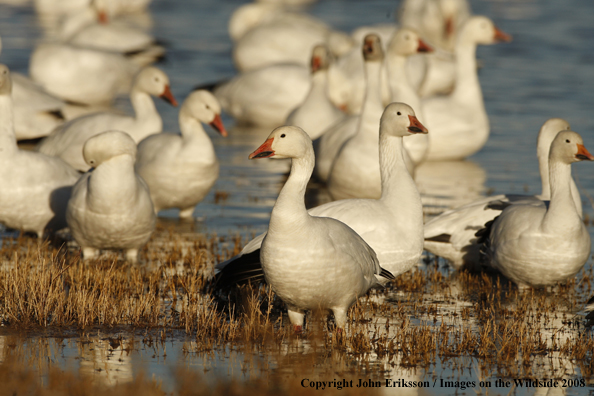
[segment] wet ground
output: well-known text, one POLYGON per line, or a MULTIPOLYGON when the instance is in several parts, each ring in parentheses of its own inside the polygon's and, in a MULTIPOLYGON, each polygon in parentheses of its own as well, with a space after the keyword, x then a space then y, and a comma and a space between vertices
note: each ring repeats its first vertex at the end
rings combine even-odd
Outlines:
MULTIPOLYGON (((481 195, 504 192, 539 193, 540 185, 534 145, 538 129, 548 117, 563 117, 570 121, 574 130, 583 135, 586 147, 594 148, 594 95, 594 57, 592 49, 594 10, 589 0, 483 0, 471 2, 474 13, 490 16, 503 30, 515 36, 512 43, 479 48, 478 55, 482 62, 480 77, 492 134, 485 148, 465 162, 427 164, 418 169, 417 178, 428 216, 481 195)), ((480 391, 491 394, 534 394, 533 388, 494 386, 497 379, 513 380, 530 372, 539 377, 579 381, 566 388, 567 394, 589 394, 589 386, 593 372, 584 361, 556 346, 546 353, 536 352, 528 368, 513 372, 503 335, 492 348, 492 360, 481 357, 481 351, 469 348, 466 353, 443 351, 427 357, 429 363, 418 361, 401 364, 402 355, 380 356, 378 347, 363 355, 318 355, 309 339, 290 340, 271 349, 230 346, 208 352, 195 352, 194 337, 177 330, 162 337, 157 330, 149 336, 160 341, 150 341, 144 331, 127 329, 96 329, 82 333, 75 331, 65 338, 42 333, 18 335, 3 327, 0 345, 6 351, 18 350, 40 368, 48 363, 91 374, 100 382, 128 381, 141 371, 162 381, 164 390, 175 390, 174 372, 179 366, 227 378, 245 379, 294 369, 304 357, 313 356, 315 371, 305 371, 311 376, 381 380, 385 378, 430 381, 476 381, 475 386, 438 386, 417 393, 470 394, 480 391), (491 387, 479 387, 481 380, 493 382, 491 387)), ((220 179, 204 202, 196 207, 196 223, 178 223, 175 210, 162 212, 160 222, 182 234, 211 233, 245 236, 265 230, 270 212, 289 166, 286 161, 247 161, 247 155, 262 143, 270 130, 252 130, 235 126, 230 118, 223 119, 231 134, 226 140, 211 133, 221 164, 220 179)), ((228 18, 241 1, 196 0, 155 0, 151 7, 154 35, 168 44, 167 60, 159 66, 171 77, 173 94, 181 101, 195 86, 231 77, 235 74, 230 55, 231 44, 226 32, 228 18)), ((453 334, 464 327, 488 340, 491 323, 479 314, 478 306, 488 309, 479 288, 447 270, 444 263, 429 258, 418 267, 424 281, 413 293, 396 288, 376 298, 400 313, 400 326, 439 329, 442 324, 453 334), (431 273, 439 273, 440 279, 429 279, 431 273)), ((579 339, 587 330, 572 323, 583 318, 583 304, 591 292, 589 277, 580 275, 570 291, 562 290, 563 303, 555 292, 536 298, 548 301, 549 310, 531 307, 539 319, 528 318, 526 323, 511 321, 517 331, 537 331, 545 344, 579 339)), ((43 33, 31 8, 0 5, 0 34, 4 43, 0 61, 25 74, 31 50, 43 33)), ((392 22, 397 2, 386 0, 322 0, 307 10, 339 29, 350 31, 359 25, 392 22)), ((593 218, 594 180, 590 163, 581 163, 572 167, 582 194, 586 219, 593 218)), ((177 110, 158 102, 167 132, 177 132, 177 110)), ((385 322, 389 315, 377 315, 375 339, 395 337, 385 322)), ((513 293, 501 299, 502 309, 517 312, 522 299, 513 293)), ((323 201, 323 187, 313 185, 307 196, 311 202, 323 201)), ((586 271, 592 271, 592 260, 588 261, 586 271)), ((127 109, 125 99, 117 104, 127 109)), ((463 345, 463 332, 459 342, 451 345, 463 345)), ((302 385, 294 377, 295 387, 302 385)))

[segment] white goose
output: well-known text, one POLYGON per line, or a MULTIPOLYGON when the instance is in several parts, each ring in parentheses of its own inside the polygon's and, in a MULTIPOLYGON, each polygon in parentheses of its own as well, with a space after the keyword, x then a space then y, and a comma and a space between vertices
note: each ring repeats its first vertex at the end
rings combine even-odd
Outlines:
MULTIPOLYGON (((406 168, 404 160, 403 137, 428 132, 417 119, 411 107, 402 103, 392 103, 386 107, 381 119, 380 128, 380 169, 382 177, 382 196, 378 199, 348 199, 331 202, 308 210, 309 215, 334 218, 345 223, 359 234, 375 251, 381 266, 397 276, 409 270, 419 262, 423 248, 423 211, 419 193, 413 180, 406 168)), ((219 279, 220 283, 230 283, 257 278, 260 274, 258 270, 260 261, 258 251, 266 234, 262 234, 248 243, 239 255, 217 266, 221 274, 219 279)))
POLYGON ((39 44, 32 53, 29 66, 29 73, 32 79, 38 83, 50 93, 71 102, 89 104, 109 104, 115 96, 129 91, 134 76, 140 68, 155 61, 155 57, 139 54, 128 57, 118 53, 74 46, 69 44, 48 42, 39 44))
POLYGON ((477 73, 476 62, 476 48, 478 44, 491 44, 501 41, 511 41, 510 37, 496 28, 490 19, 480 16, 474 16, 468 20, 463 27, 457 40, 456 49, 456 83, 454 91, 448 96, 430 98, 423 101, 422 109, 428 128, 432 131, 427 160, 457 160, 465 158, 479 151, 486 143, 489 133, 489 121, 484 105, 482 93, 477 73))
POLYGON ((59 38, 63 41, 78 47, 118 52, 123 54, 132 52, 150 54, 154 57, 162 56, 165 52, 164 48, 155 44, 155 38, 146 32, 123 21, 111 18, 105 9, 106 5, 95 0, 89 7, 77 13, 67 16, 60 29, 59 38))
POLYGON ((378 128, 383 108, 381 96, 381 71, 384 54, 381 45, 381 41, 378 35, 372 33, 366 36, 363 42, 362 51, 364 60, 366 85, 366 91, 363 109, 360 115, 349 117, 342 122, 327 130, 316 144, 316 175, 323 181, 331 181, 331 175, 336 172, 335 189, 339 179, 341 183, 346 173, 351 173, 350 157, 339 159, 353 139, 367 140, 368 146, 364 149, 366 158, 371 164, 372 169, 367 172, 372 173, 377 170, 377 177, 368 184, 379 184, 365 196, 360 196, 355 193, 351 194, 340 194, 335 190, 336 196, 331 192, 334 199, 357 198, 367 197, 376 198, 380 197, 379 173, 379 149, 378 128))
MULTIPOLYGON (((371 34, 366 37, 363 49, 366 62, 366 76, 368 80, 368 90, 363 110, 359 119, 359 125, 356 133, 342 145, 333 162, 328 181, 328 191, 334 200, 350 198, 379 198, 381 194, 381 178, 379 166, 379 123, 383 110, 380 89, 381 72, 383 57, 379 36, 371 34)), ((405 160, 409 170, 414 169, 414 164, 405 149, 405 160)))
POLYGON ((136 155, 136 143, 127 133, 116 131, 107 131, 90 138, 83 147, 83 155, 89 166, 94 168, 84 174, 74 186, 67 210, 66 218, 74 238, 81 247, 84 260, 96 257, 101 249, 125 249, 127 259, 136 263, 139 250, 149 239, 155 227, 156 217, 148 188, 143 180, 134 172, 134 163, 136 155))
POLYGON ((121 115, 109 112, 86 115, 72 120, 60 126, 38 145, 38 151, 61 158, 78 170, 85 171, 89 168, 82 155, 82 147, 89 138, 106 130, 115 129, 126 132, 137 142, 152 134, 162 132, 162 119, 156 109, 151 95, 158 96, 176 106, 177 104, 169 88, 169 79, 165 73, 155 67, 147 67, 136 76, 134 84, 130 94, 130 99, 135 112, 134 116, 121 115))
POLYGON ((51 231, 58 230, 66 226, 65 213, 71 187, 79 178, 78 172, 59 159, 33 152, 18 149, 14 132, 13 123, 10 73, 8 67, 0 64, 0 218, 0 222, 8 227, 36 233, 39 238, 43 237, 45 230, 51 231))
POLYGON ((337 327, 345 328, 348 308, 377 283, 376 275, 393 278, 391 274, 381 268, 373 251, 357 233, 340 221, 329 218, 310 216, 305 209, 304 200, 305 190, 315 163, 311 140, 303 130, 297 127, 287 126, 275 129, 261 146, 250 155, 250 159, 271 157, 292 159, 291 172, 272 211, 268 233, 262 242, 260 257, 266 281, 287 306, 289 318, 297 331, 302 328, 305 310, 318 309, 328 309, 333 311, 337 327))
MULTIPOLYGON (((542 185, 541 195, 533 196, 507 194, 485 197, 451 210, 446 211, 428 222, 424 228, 425 249, 436 255, 447 259, 451 266, 458 269, 465 265, 470 266, 478 263, 480 246, 475 233, 501 213, 501 208, 486 207, 489 202, 495 201, 515 203, 520 202, 533 202, 538 205, 541 201, 550 200, 549 167, 549 153, 551 144, 559 132, 570 129, 569 123, 563 119, 553 118, 546 121, 540 129, 537 142, 537 154, 542 185)), ((580 217, 583 209, 579 192, 572 178, 571 185, 572 196, 580 217)))
MULTIPOLYGON (((407 59, 412 55, 419 53, 427 53, 434 50, 426 44, 414 30, 404 28, 398 30, 392 37, 389 43, 386 53, 385 63, 387 71, 388 79, 391 95, 391 102, 399 102, 406 103, 416 110, 417 117, 422 123, 424 119, 422 112, 421 100, 417 92, 410 82, 406 71, 407 59)), ((405 140, 405 148, 412 161, 416 165, 423 161, 427 153, 429 142, 428 135, 420 134, 405 140)))
POLYGON ((301 65, 293 64, 277 64, 242 73, 215 89, 214 94, 219 101, 224 111, 230 115, 238 122, 258 126, 276 126, 285 122, 290 112, 300 104, 306 97, 311 85, 310 74, 307 68, 301 65))
POLYGON ((514 204, 506 208, 484 232, 485 241, 484 250, 491 265, 521 288, 550 286, 574 276, 583 267, 590 255, 591 247, 590 235, 576 208, 571 190, 571 163, 585 160, 594 160, 593 156, 585 149, 581 136, 573 131, 561 131, 556 137, 551 146, 549 156, 549 174, 551 193, 549 205, 514 204))
POLYGON ((311 88, 303 103, 291 112, 285 123, 287 125, 299 126, 307 132, 312 140, 314 140, 321 136, 328 128, 346 118, 346 115, 335 106, 330 100, 328 96, 328 70, 331 60, 331 55, 325 45, 316 45, 312 51, 311 66, 311 88))
POLYGON ((236 68, 240 71, 252 70, 279 63, 293 63, 305 66, 309 63, 312 48, 316 45, 322 43, 326 44, 332 53, 337 56, 344 54, 353 47, 354 42, 347 34, 332 30, 322 22, 310 17, 292 17, 284 11, 273 18, 250 29, 241 36, 236 42, 233 49, 233 57, 236 68))
POLYGON ((189 95, 184 102, 179 113, 179 124, 182 136, 165 133, 154 134, 141 141, 138 145, 138 153, 135 167, 136 171, 145 181, 149 187, 156 214, 166 208, 180 208, 179 216, 183 219, 191 218, 196 205, 201 202, 217 180, 219 172, 219 165, 212 142, 202 127, 201 122, 209 124, 223 136, 227 134, 220 117, 221 108, 215 97, 209 91, 199 90, 189 95))

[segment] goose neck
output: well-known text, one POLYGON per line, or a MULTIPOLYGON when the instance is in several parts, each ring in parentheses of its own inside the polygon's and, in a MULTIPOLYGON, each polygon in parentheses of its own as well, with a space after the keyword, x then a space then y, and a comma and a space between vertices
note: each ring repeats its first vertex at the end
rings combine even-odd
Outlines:
POLYGON ((272 211, 269 228, 269 232, 273 232, 288 228, 293 229, 297 229, 306 222, 310 217, 305 208, 305 191, 313 170, 315 164, 312 147, 310 155, 303 157, 292 159, 290 174, 280 193, 272 211))
POLYGON ((139 121, 155 123, 160 127, 154 131, 160 131, 162 128, 162 119, 157 111, 153 100, 149 94, 137 88, 133 88, 130 95, 131 102, 134 109, 135 115, 135 119, 139 121))
POLYGON ((482 93, 477 73, 476 54, 476 43, 472 43, 461 40, 456 44, 456 84, 452 96, 457 99, 467 102, 473 102, 482 104, 482 93))
POLYGON ((206 161, 211 162, 216 161, 216 157, 213 144, 200 121, 183 110, 179 114, 179 123, 184 149, 188 149, 194 157, 198 155, 202 161, 206 161))
POLYGON ((380 149, 379 154, 381 181, 382 192, 380 200, 384 202, 394 212, 401 212, 413 216, 419 214, 422 222, 422 210, 419 192, 406 166, 404 158, 404 152, 403 137, 399 136, 390 136, 384 133, 380 133, 380 149))
POLYGON ((574 228, 581 223, 571 192, 571 165, 562 162, 549 159, 549 169, 550 189, 551 193, 549 207, 543 221, 543 229, 546 231, 552 231, 557 232, 560 230, 574 228))
POLYGON ((10 94, 5 95, 0 95, 0 134, 10 136, 15 136, 14 129, 14 121, 13 104, 12 99, 10 94))

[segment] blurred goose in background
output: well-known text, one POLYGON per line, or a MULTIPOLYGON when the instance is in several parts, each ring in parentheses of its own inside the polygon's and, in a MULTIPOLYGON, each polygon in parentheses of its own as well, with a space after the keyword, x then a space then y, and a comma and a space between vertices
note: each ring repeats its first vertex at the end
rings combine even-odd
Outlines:
POLYGON ((30 60, 29 71, 31 78, 50 93, 70 102, 89 104, 108 104, 112 102, 115 96, 129 91, 135 74, 139 71, 141 67, 153 63, 160 55, 140 53, 135 53, 128 56, 113 52, 81 47, 63 43, 46 42, 38 45, 34 50, 30 60))
POLYGON ((180 208, 179 216, 183 219, 191 219, 195 206, 202 201, 217 180, 219 172, 219 165, 212 142, 202 127, 201 123, 209 124, 223 136, 228 136, 220 117, 221 108, 215 97, 208 91, 200 90, 192 93, 187 97, 180 109, 179 116, 179 123, 181 135, 162 133, 152 135, 141 141, 138 145, 138 151, 135 169, 148 185, 156 214, 166 208, 180 208))
POLYGON ((429 149, 426 160, 458 160, 463 159, 479 151, 487 141, 489 134, 489 121, 484 105, 481 87, 477 74, 476 59, 476 48, 478 44, 488 45, 503 41, 510 41, 511 37, 496 28, 491 20, 482 16, 474 16, 468 20, 462 29, 458 37, 456 47, 456 85, 454 90, 450 95, 430 98, 423 100, 422 105, 423 115, 428 127, 431 131, 429 149))
POLYGON ((136 156, 136 143, 128 134, 118 131, 107 131, 90 138, 83 147, 83 156, 89 167, 94 168, 84 174, 74 186, 67 210, 67 221, 74 238, 81 248, 84 260, 97 257, 101 249, 122 249, 126 251, 126 258, 132 262, 137 262, 139 249, 147 243, 155 227, 156 217, 147 184, 134 172, 134 164, 136 156))
MULTIPOLYGON (((381 178, 379 166, 379 122, 384 109, 382 102, 380 84, 382 65, 384 56, 379 36, 371 34, 365 38, 363 49, 365 59, 366 75, 368 82, 368 88, 362 113, 359 118, 359 123, 356 133, 341 146, 332 164, 328 181, 328 191, 334 200, 350 198, 379 198, 381 194, 381 178)), ((405 160, 409 171, 413 171, 415 165, 405 148, 405 160)), ((320 140, 320 149, 324 142, 320 140)))
POLYGON ((287 306, 289 318, 296 331, 300 331, 303 325, 305 310, 318 309, 332 310, 338 328, 345 329, 348 308, 377 283, 376 274, 393 280, 392 274, 381 268, 373 250, 357 233, 340 221, 324 217, 315 217, 308 214, 304 205, 304 193, 315 163, 311 139, 301 128, 290 126, 276 128, 261 146, 249 156, 250 159, 271 157, 292 159, 290 175, 280 193, 271 214, 269 229, 262 242, 260 257, 265 278, 272 289, 287 306))
MULTIPOLYGON (((382 179, 382 195, 378 200, 370 199, 349 199, 330 202, 308 210, 309 215, 334 218, 345 223, 361 236, 374 250, 381 266, 397 276, 409 270, 419 262, 423 249, 423 213, 420 195, 404 161, 403 137, 409 138, 415 134, 427 132, 418 121, 412 108, 404 103, 392 103, 386 107, 381 119, 380 128, 380 168, 382 179)), ((266 234, 262 234, 248 243, 239 255, 217 266, 220 273, 218 283, 229 284, 262 278, 259 249, 266 234)), ((388 279, 378 278, 383 283, 388 279)))
POLYGON ((215 88, 214 93, 224 111, 230 115, 239 123, 260 126, 276 126, 284 123, 291 111, 303 102, 310 89, 311 83, 310 73, 305 66, 294 64, 277 64, 242 73, 236 76, 229 81, 215 88))
MULTIPOLYGON (((309 64, 312 49, 315 45, 325 43, 334 55, 339 56, 350 50, 354 44, 353 40, 345 33, 333 30, 322 22, 312 17, 298 17, 283 12, 269 15, 265 22, 260 23, 248 30, 236 41, 233 50, 234 64, 239 71, 247 71, 278 63, 293 63, 305 66, 309 64)), ((261 5, 252 5, 253 8, 261 5)))
MULTIPOLYGON (((401 102, 406 103, 416 110, 417 117, 422 123, 424 118, 422 113, 421 100, 416 91, 409 81, 406 70, 407 60, 409 56, 419 53, 429 53, 433 49, 423 41, 416 32, 410 29, 399 29, 393 36, 390 41, 386 52, 385 65, 387 73, 392 102, 401 102)), ((424 134, 419 134, 405 140, 405 148, 415 166, 423 161, 427 153, 429 142, 428 136, 424 134)))
POLYGON ((528 203, 508 205, 495 220, 478 233, 483 242, 482 250, 490 265, 500 271, 520 288, 551 286, 575 276, 582 268, 590 256, 591 248, 590 235, 575 206, 575 200, 571 191, 571 164, 583 160, 594 161, 593 157, 584 146, 582 136, 572 131, 562 131, 557 134, 550 148, 549 159, 550 200, 548 205, 528 203))
POLYGON ((85 171, 90 168, 82 156, 82 147, 89 138, 106 130, 115 129, 127 132, 137 143, 152 134, 161 132, 163 125, 161 117, 156 109, 151 95, 161 97, 176 107, 177 103, 170 90, 169 79, 165 73, 155 67, 147 67, 137 74, 130 95, 130 100, 135 112, 133 116, 117 114, 109 112, 86 115, 72 120, 60 126, 38 145, 38 152, 59 157, 80 171, 85 171))
MULTIPOLYGON (((361 135, 370 136, 370 140, 376 140, 376 148, 379 143, 377 138, 379 122, 384 108, 381 98, 381 91, 380 76, 382 61, 384 56, 379 36, 375 34, 368 34, 363 41, 362 51, 365 62, 366 93, 363 110, 360 116, 352 116, 347 118, 342 122, 327 130, 316 144, 316 174, 319 179, 328 182, 337 165, 350 167, 352 164, 343 165, 351 158, 342 159, 340 165, 336 162, 347 144, 354 136, 361 135)), ((350 169, 336 169, 339 179, 350 169)), ((356 195, 335 197, 334 199, 361 197, 356 195)), ((379 181, 379 157, 376 166, 378 170, 378 183, 379 181)), ((380 194, 378 185, 377 194, 371 197, 377 198, 380 194)), ((371 195, 377 192, 372 190, 371 195)))
POLYGON ((17 145, 13 127, 13 120, 10 73, 8 67, 0 64, 0 222, 6 226, 18 230, 34 232, 41 239, 46 231, 56 231, 66 226, 65 217, 66 206, 70 195, 71 186, 78 180, 79 176, 78 172, 59 159, 30 151, 20 150, 17 145))
POLYGON ((59 34, 60 40, 77 47, 109 51, 117 52, 125 54, 129 53, 142 54, 146 57, 157 59, 165 54, 165 49, 157 44, 155 38, 143 30, 121 20, 115 19, 104 9, 108 6, 102 3, 106 0, 95 0, 89 7, 74 14, 67 16, 61 26, 59 34))
MULTIPOLYGON (((501 194, 493 196, 484 197, 454 209, 448 210, 427 222, 424 229, 425 249, 437 256, 447 259, 450 265, 456 269, 466 266, 471 267, 477 264, 480 256, 478 238, 475 233, 501 213, 501 208, 497 208, 488 206, 489 202, 496 201, 503 203, 532 202, 539 204, 550 199, 549 164, 549 153, 552 142, 560 131, 569 130, 570 126, 567 121, 559 118, 551 118, 544 123, 539 132, 537 143, 537 154, 542 187, 541 194, 534 196, 511 194, 501 194)), ((578 214, 582 216, 582 206, 580 194, 574 181, 571 179, 571 191, 578 214)))
POLYGON ((325 45, 316 45, 312 51, 311 66, 311 89, 303 102, 295 109, 289 115, 285 123, 287 125, 299 126, 306 131, 312 140, 314 140, 321 136, 328 128, 346 118, 346 115, 335 106, 330 100, 328 96, 328 68, 331 62, 331 55, 325 45))

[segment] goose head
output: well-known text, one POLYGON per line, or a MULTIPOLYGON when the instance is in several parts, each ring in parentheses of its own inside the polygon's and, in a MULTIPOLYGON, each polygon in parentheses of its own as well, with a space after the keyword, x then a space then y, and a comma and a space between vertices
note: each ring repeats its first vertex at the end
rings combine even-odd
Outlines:
POLYGON ((263 144, 257 149, 249 155, 249 159, 268 158, 272 157, 281 159, 288 158, 303 158, 310 154, 313 154, 313 149, 312 142, 308 135, 301 128, 294 126, 283 126, 274 129, 263 144))
POLYGON ((161 98, 168 102, 174 106, 177 106, 177 102, 170 90, 170 84, 168 76, 162 71, 154 67, 146 67, 137 74, 134 81, 133 88, 161 98))
POLYGON ((482 16, 474 16, 467 21, 460 32, 459 40, 463 42, 469 42, 486 45, 493 44, 499 42, 508 42, 512 40, 511 36, 499 30, 489 18, 482 16))
POLYGON ((424 42, 414 30, 408 28, 404 28, 398 30, 391 39, 388 48, 388 53, 403 56, 407 56, 412 55, 418 52, 431 52, 434 50, 424 42))
POLYGON ((380 36, 376 34, 372 33, 367 35, 366 35, 363 41, 362 51, 363 55, 365 61, 372 61, 381 62, 384 57, 380 36))
POLYGON ((321 44, 314 46, 312 53, 311 62, 310 66, 312 74, 320 70, 328 70, 331 60, 331 55, 326 45, 321 44))
POLYGON ((218 101, 213 94, 205 90, 199 90, 191 93, 185 100, 180 110, 180 114, 186 114, 199 121, 210 125, 224 137, 227 137, 227 132, 222 122, 220 114, 221 112, 221 107, 218 101))
POLYGON ((86 163, 92 168, 96 168, 106 161, 119 156, 130 156, 134 161, 136 157, 137 146, 133 139, 127 133, 113 130, 104 132, 90 138, 86 141, 83 147, 83 156, 86 163))
POLYGON ((560 131, 567 131, 571 130, 569 122, 563 119, 559 118, 551 118, 544 123, 541 128, 538 135, 537 144, 537 154, 538 158, 542 158, 547 159, 548 157, 552 142, 560 131))
POLYGON ((386 106, 380 120, 380 132, 395 136, 407 136, 415 134, 426 134, 429 132, 422 123, 416 118, 414 110, 408 105, 404 103, 393 102, 386 106))
POLYGON ((594 161, 594 156, 588 152, 584 145, 582 137, 578 133, 571 131, 561 131, 556 136, 552 143, 549 155, 549 163, 560 162, 568 164, 585 160, 594 161))
POLYGON ((279 13, 281 9, 271 4, 264 4, 250 3, 237 8, 233 13, 229 21, 228 30, 229 34, 233 41, 239 40, 243 35, 256 26, 273 18, 275 14, 279 13))
POLYGON ((12 83, 10 75, 10 71, 8 67, 4 64, 0 64, 0 95, 10 95, 12 91, 12 83))

